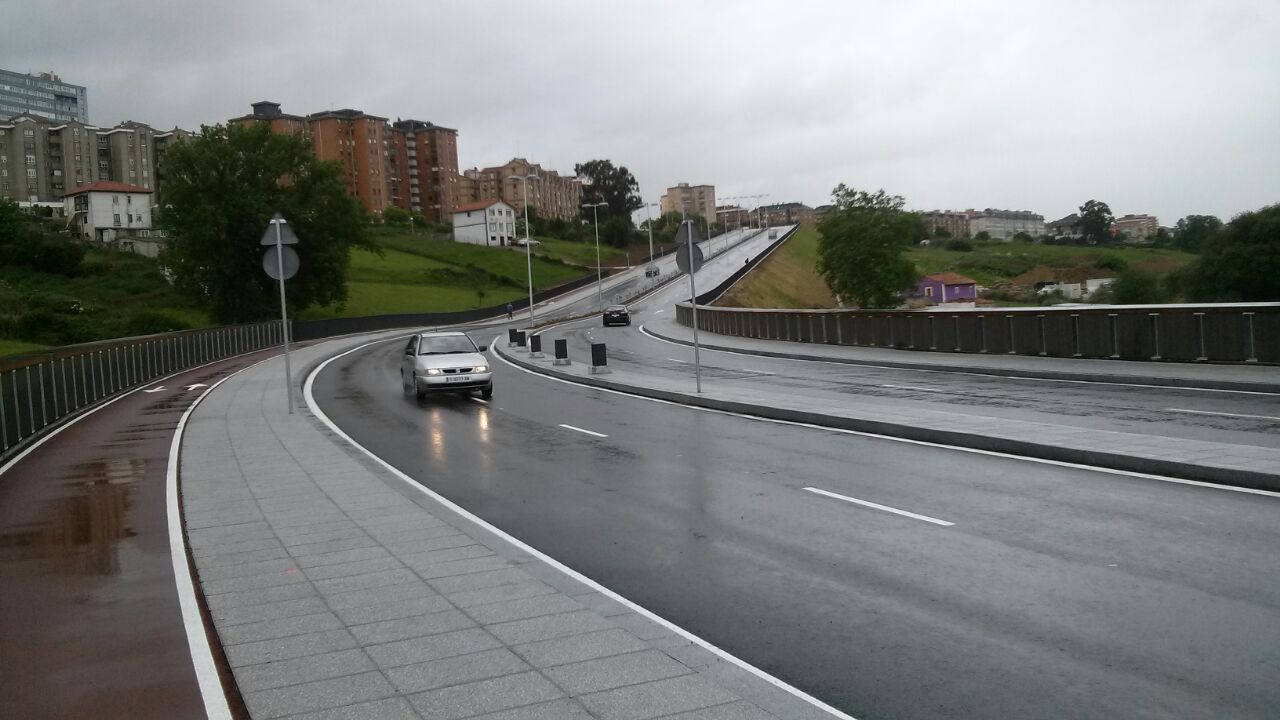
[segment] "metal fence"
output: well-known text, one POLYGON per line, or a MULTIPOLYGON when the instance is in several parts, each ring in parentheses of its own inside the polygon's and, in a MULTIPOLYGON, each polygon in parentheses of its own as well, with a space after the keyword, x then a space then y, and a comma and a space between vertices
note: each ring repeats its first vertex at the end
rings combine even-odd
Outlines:
POLYGON ((123 339, 61 348, 9 358, 0 367, 0 461, 6 460, 41 433, 81 410, 126 391, 176 372, 221 359, 279 344, 282 340, 279 321, 123 339))
MULTIPOLYGON (((1007 354, 1078 358, 1101 358, 1150 361, 1280 363, 1280 303, 1220 304, 1078 308, 1019 308, 943 311, 767 310, 698 306, 699 329, 710 333, 771 340, 945 352, 1007 354)), ((677 320, 688 327, 693 321, 688 303, 677 306, 677 320)))

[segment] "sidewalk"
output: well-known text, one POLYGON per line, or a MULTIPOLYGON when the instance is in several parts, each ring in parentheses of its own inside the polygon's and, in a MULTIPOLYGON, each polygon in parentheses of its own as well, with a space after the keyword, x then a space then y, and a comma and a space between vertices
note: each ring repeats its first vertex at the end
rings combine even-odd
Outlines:
MULTIPOLYGON (((212 619, 251 717, 360 718, 705 718, 709 719, 828 718, 833 716, 719 656, 459 514, 354 449, 304 408, 287 415, 279 358, 240 373, 212 392, 190 417, 182 444, 181 489, 189 545, 212 619)), ((305 368, 369 337, 323 343, 294 353, 294 368, 305 368)))
MULTIPOLYGON (((584 384, 684 404, 778 420, 782 420, 1078 464, 1280 492, 1280 448, 1230 444, 977 416, 948 411, 905 408, 899 403, 864 398, 854 405, 841 397, 813 397, 753 386, 714 384, 697 395, 690 380, 658 377, 611 365, 609 374, 592 375, 581 356, 568 366, 553 366, 550 356, 533 360, 523 348, 509 348, 499 343, 493 348, 499 355, 527 369, 584 384)), ((745 349, 746 343, 763 344, 776 355, 786 343, 729 338, 703 333, 699 339, 729 349, 745 349)), ((801 346, 848 356, 865 349, 830 346, 801 346)), ((681 340, 671 329, 672 322, 661 323, 659 334, 681 340)), ((1000 361, 1041 360, 1037 358, 1007 357, 1000 361)), ((1240 368, 1275 373, 1275 368, 1240 368)), ((1140 382, 1149 378, 1134 376, 1125 382, 1140 382)), ((877 352, 904 355, 902 351, 881 350, 877 352)), ((857 359, 870 362, 864 352, 857 359)), ((1075 374, 1070 379, 1090 379, 1075 374)))
MULTIPOLYGON (((781 358, 842 362, 852 364, 1052 379, 1123 383, 1280 393, 1280 369, 1274 366, 1121 361, 1117 360, 1053 358, 1019 355, 940 352, 753 339, 703 332, 699 336, 701 347, 715 350, 736 351, 781 358)), ((657 337, 687 344, 692 344, 692 329, 669 317, 647 320, 644 328, 657 337)))

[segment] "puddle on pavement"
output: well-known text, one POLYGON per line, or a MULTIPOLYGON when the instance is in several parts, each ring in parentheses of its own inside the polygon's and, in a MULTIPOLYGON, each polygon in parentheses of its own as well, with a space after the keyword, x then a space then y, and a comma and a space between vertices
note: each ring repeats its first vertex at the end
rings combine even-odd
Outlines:
POLYGON ((136 484, 148 470, 146 461, 131 459, 113 459, 73 466, 73 472, 63 480, 61 496, 48 502, 39 524, 0 534, 0 553, 9 561, 44 560, 44 572, 56 574, 93 575, 117 574, 120 570, 119 546, 121 541, 134 537, 136 533, 126 524, 136 484))

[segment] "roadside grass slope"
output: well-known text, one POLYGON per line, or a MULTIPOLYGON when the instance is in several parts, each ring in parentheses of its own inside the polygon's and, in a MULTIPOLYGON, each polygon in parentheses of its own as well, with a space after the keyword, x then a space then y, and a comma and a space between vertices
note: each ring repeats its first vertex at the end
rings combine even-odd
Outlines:
POLYGON ((815 227, 806 224, 714 304, 729 307, 778 308, 798 309, 803 308, 825 308, 836 307, 836 300, 816 269, 818 255, 817 246, 818 234, 815 227))

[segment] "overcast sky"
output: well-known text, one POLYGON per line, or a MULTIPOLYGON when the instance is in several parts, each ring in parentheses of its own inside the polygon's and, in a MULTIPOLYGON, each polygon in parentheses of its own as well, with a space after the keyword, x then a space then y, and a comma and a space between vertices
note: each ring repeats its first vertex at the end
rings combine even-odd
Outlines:
POLYGON ((837 183, 901 194, 913 209, 1007 208, 1033 210, 1055 220, 1093 197, 1109 203, 1116 214, 1148 212, 1170 225, 1188 213, 1232 214, 1280 201, 1280 5, 1276 0, 946 1, 942 0, 731 2, 409 0, 365 3, 325 0, 177 3, 166 0, 11 2, 1 12, 0 67, 18 71, 55 71, 67 81, 88 86, 91 122, 107 126, 126 119, 191 129, 248 113, 252 102, 269 98, 294 115, 347 106, 386 117, 423 119, 458 129, 461 166, 494 165, 519 155, 569 174, 576 162, 605 157, 632 170, 647 201, 677 182, 713 183, 720 197, 767 193, 769 200, 824 204, 837 183))

